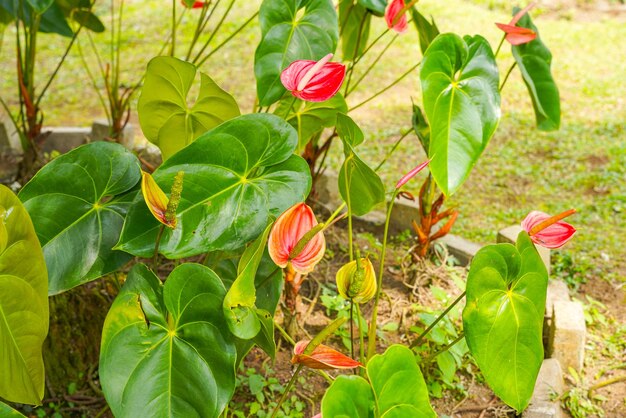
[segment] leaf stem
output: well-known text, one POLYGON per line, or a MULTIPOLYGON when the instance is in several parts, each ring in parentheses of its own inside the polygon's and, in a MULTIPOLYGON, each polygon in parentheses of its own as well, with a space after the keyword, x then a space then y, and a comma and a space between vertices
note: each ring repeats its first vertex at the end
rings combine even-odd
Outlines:
POLYGON ((393 42, 400 36, 397 33, 387 44, 375 59, 368 67, 364 73, 359 77, 350 90, 346 92, 344 97, 347 98, 349 94, 355 91, 358 86, 362 81, 377 64, 384 55, 388 49, 392 46, 393 42))
POLYGON ((494 55, 494 59, 497 58, 497 57, 502 46, 505 40, 506 36, 504 33, 499 44, 494 55))
POLYGON ((365 357, 364 334, 363 329, 364 331, 364 329, 362 321, 362 316, 360 308, 360 306, 357 302, 356 306, 356 310, 358 322, 359 340, 359 361, 364 365, 365 357))
POLYGON ((596 384, 589 388, 588 395, 590 397, 592 396, 594 391, 601 388, 608 386, 612 384, 624 381, 626 381, 626 375, 622 375, 624 376, 619 376, 609 379, 600 382, 596 384))
POLYGON ((303 365, 299 364, 297 368, 289 381, 287 386, 285 389, 271 415, 271 418, 275 418, 282 404, 286 398, 287 395, 292 388, 295 382, 297 377, 302 369, 303 365))
POLYGON ((249 18, 239 27, 234 31, 223 41, 219 44, 213 49, 201 60, 196 64, 199 66, 205 62, 214 54, 230 41, 232 39, 236 36, 250 23, 257 17, 259 12, 258 11, 249 18))
POLYGON ((378 281, 374 305, 372 312, 371 321, 368 332, 368 349, 367 358, 370 359, 375 354, 376 348, 377 315, 380 298, 382 291, 382 284, 387 244, 390 220, 392 211, 399 189, 394 189, 391 199, 388 206, 384 228, 383 240, 380 258, 378 281))
POLYGON ((161 224, 155 243, 155 248, 152 262, 153 266, 153 270, 156 274, 157 273, 158 263, 158 258, 160 242, 163 234, 164 233, 165 225, 161 224))
POLYGON ((500 93, 502 91, 511 73, 517 64, 517 61, 515 61, 508 70, 499 89, 500 93))
POLYGON ((465 336, 464 332, 461 332, 457 338, 450 343, 448 344, 440 350, 422 359, 422 362, 425 363, 429 362, 436 357, 441 354, 447 351, 456 344, 464 338, 465 336))
POLYGON ((360 107, 384 93, 388 90, 393 87, 400 82, 420 65, 422 61, 420 61, 409 69, 396 80, 379 91, 372 96, 360 103, 349 109, 349 113, 350 112, 360 107))
POLYGON ((353 299, 350 299, 350 343, 351 347, 350 348, 351 358, 354 359, 354 319, 353 315, 354 307, 354 303, 353 299))
POLYGON ((411 343, 410 348, 413 348, 417 346, 422 342, 424 338, 436 325, 439 322, 466 296, 466 291, 463 291, 452 303, 452 304, 447 307, 415 340, 411 343))

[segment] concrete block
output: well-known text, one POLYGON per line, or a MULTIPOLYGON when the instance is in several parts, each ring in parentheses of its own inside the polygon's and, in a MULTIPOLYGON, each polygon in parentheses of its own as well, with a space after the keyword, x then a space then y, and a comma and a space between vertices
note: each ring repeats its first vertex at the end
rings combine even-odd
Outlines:
POLYGON ((0 108, 0 152, 4 153, 8 153, 12 155, 23 153, 23 150, 19 134, 12 120, 4 109, 0 108))
MULTIPOLYGON (((110 133, 110 125, 107 119, 96 119, 93 123, 91 128, 90 141, 99 141, 104 140, 108 138, 110 133)), ((127 149, 132 150, 135 145, 135 141, 134 126, 130 123, 125 126, 122 132, 122 136, 119 140, 119 143, 126 147, 127 149)))
POLYGON ((553 317, 554 306, 555 302, 560 301, 570 301, 569 290, 566 283, 562 281, 554 279, 550 279, 548 283, 546 302, 546 308, 545 315, 548 319, 553 317))
POLYGON ((584 359, 584 350, 586 335, 586 327, 583 309, 582 305, 577 302, 563 301, 555 301, 553 305, 553 315, 548 348, 549 357, 554 358, 558 360, 563 370, 567 370, 570 366, 577 371, 581 371, 584 359))
MULTIPOLYGON (((521 226, 517 225, 513 225, 499 231, 497 235, 497 243, 508 243, 515 244, 517 237, 522 230, 521 226)), ((536 245, 536 247, 546 267, 549 275, 551 271, 550 254, 550 250, 542 246, 536 245)))
POLYGON ((67 127, 55 127, 46 129, 43 133, 46 136, 42 149, 45 152, 57 151, 61 153, 65 153, 86 143, 91 132, 91 128, 67 127))
POLYGON ((462 266, 468 265, 477 252, 482 248, 480 245, 455 235, 451 234, 448 234, 437 241, 446 245, 450 254, 456 258, 462 266))
POLYGON ((523 418, 560 418, 565 416, 561 408, 558 400, 551 400, 554 394, 560 395, 564 389, 564 385, 562 375, 562 370, 559 363, 556 359, 545 359, 542 364, 535 386, 532 398, 529 406, 522 415, 523 418))

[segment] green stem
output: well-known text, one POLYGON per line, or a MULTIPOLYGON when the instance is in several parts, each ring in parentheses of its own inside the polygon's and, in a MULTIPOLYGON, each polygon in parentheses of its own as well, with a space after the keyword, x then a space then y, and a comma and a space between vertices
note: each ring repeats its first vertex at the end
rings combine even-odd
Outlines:
MULTIPOLYGON (((346 172, 345 178, 346 196, 346 202, 348 210, 348 231, 349 249, 349 253, 350 261, 354 260, 353 245, 353 236, 352 213, 352 209, 350 195, 350 185, 349 178, 351 177, 351 173, 346 172)), ((351 156, 347 158, 345 163, 346 165, 346 171, 348 171, 348 167, 347 163, 350 158, 352 158, 352 154, 351 156)))
POLYGON ((511 66, 507 72, 501 85, 499 89, 500 93, 502 91, 511 73, 517 64, 517 61, 515 61, 511 66))
POLYGON ((384 93, 388 90, 393 87, 400 82, 420 65, 422 61, 420 61, 408 70, 397 79, 393 82, 379 91, 369 98, 349 109, 349 113, 350 112, 360 107, 384 93))
POLYGON ((274 325, 279 331, 283 338, 293 346, 295 347, 296 343, 291 336, 287 333, 285 329, 280 326, 279 324, 274 321, 274 325))
POLYGON ((215 27, 212 31, 209 37, 200 50, 196 55, 192 63, 199 65, 205 61, 208 57, 208 56, 201 60, 200 58, 221 27, 227 17, 235 2, 235 0, 232 0, 225 11, 221 18, 215 27))
POLYGON ((497 57, 502 46, 505 40, 506 36, 506 34, 505 33, 502 37, 500 42, 498 46, 494 55, 494 59, 497 58, 497 57))
POLYGON ((362 316, 360 308, 360 306, 357 302, 356 307, 357 317, 359 325, 358 324, 359 338, 359 361, 364 365, 365 357, 364 334, 363 329, 364 329, 362 321, 362 316))
POLYGON ((465 337, 465 335, 462 331, 457 338, 440 350, 426 357, 422 360, 422 363, 427 363, 439 355, 447 351, 465 337))
POLYGON ((388 43, 379 54, 375 59, 368 67, 364 73, 360 76, 349 91, 346 91, 345 97, 348 97, 351 93, 355 91, 358 86, 377 64, 396 39, 400 36, 397 33, 388 43))
POLYGON ((368 349, 367 358, 369 359, 376 353, 376 342, 377 320, 378 307, 382 290, 382 284, 387 244, 391 214, 395 201, 397 195, 399 191, 398 189, 394 189, 391 199, 388 205, 384 229, 382 248, 380 257, 379 272, 374 306, 372 312, 371 321, 368 333, 368 349))
POLYGON ((289 107, 288 107, 286 112, 284 116, 283 115, 283 119, 287 120, 288 115, 290 114, 292 110, 297 99, 298 98, 294 96, 291 102, 289 107))
POLYGON ((422 342, 424 338, 436 325, 439 322, 465 297, 466 293, 464 290, 441 314, 416 338, 416 340, 411 343, 410 347, 412 348, 418 346, 422 342))
POLYGON ((160 243, 163 233, 164 233, 165 225, 161 225, 155 242, 155 248, 152 262, 153 266, 153 270, 155 274, 157 273, 158 263, 158 256, 160 243))
POLYGON ((400 144, 412 131, 410 128, 408 131, 401 135, 401 137, 397 140, 381 162, 377 166, 374 171, 378 171, 387 161, 388 159, 395 151, 400 144))
POLYGON ((172 0, 172 21, 171 19, 172 26, 171 39, 170 56, 175 56, 176 36, 177 27, 176 20, 176 0, 172 0))
POLYGON ((618 382, 626 381, 626 375, 622 376, 618 376, 610 379, 605 380, 594 385, 589 389, 588 394, 590 398, 592 396, 594 391, 603 387, 605 387, 618 382))
MULTIPOLYGON (((355 48, 353 56, 357 57, 360 44, 361 38, 365 23, 367 19, 368 13, 364 13, 360 22, 357 38, 357 40, 355 44, 355 48)), ((348 69, 349 74, 348 74, 344 92, 344 96, 347 97, 349 90, 350 83, 354 72, 355 61, 350 66, 349 71, 348 69)))
POLYGON ((350 343, 351 347, 350 348, 351 358, 354 359, 354 316, 353 318, 354 304, 353 299, 350 299, 350 343))
POLYGON ((303 365, 299 364, 297 368, 289 381, 287 386, 285 389, 271 415, 271 418, 275 418, 277 414, 288 393, 289 393, 293 386, 297 378, 297 377, 302 369, 303 365))

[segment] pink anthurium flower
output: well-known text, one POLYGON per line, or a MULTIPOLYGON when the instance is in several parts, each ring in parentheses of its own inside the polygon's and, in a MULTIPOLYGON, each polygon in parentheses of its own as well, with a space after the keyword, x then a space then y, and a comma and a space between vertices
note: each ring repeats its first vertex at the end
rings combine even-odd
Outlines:
POLYGON ((414 168, 405 175, 398 181, 396 185, 396 189, 399 189, 404 185, 418 173, 426 167, 430 162, 430 160, 427 160, 414 168))
POLYGON ((405 32, 408 26, 407 20, 404 0, 391 0, 386 9, 385 14, 385 18, 388 28, 393 30, 399 33, 405 32), (398 16, 400 12, 403 15, 398 16))
POLYGON ((310 355, 303 354, 310 341, 304 340, 297 343, 294 348, 294 355, 291 360, 291 364, 301 364, 312 369, 349 369, 361 366, 361 363, 325 345, 321 344, 316 347, 310 355))
POLYGON ((319 61, 303 60, 298 60, 291 63, 281 74, 281 81, 285 88, 290 91, 292 95, 302 100, 314 102, 320 102, 328 100, 337 93, 343 82, 345 75, 345 65, 335 62, 329 62, 334 54, 328 54, 319 61))
POLYGON ((282 268, 291 268, 300 274, 307 274, 311 272, 319 261, 323 258, 325 250, 325 239, 322 232, 316 233, 304 247, 300 250, 298 254, 291 254, 300 240, 305 234, 313 229, 318 223, 312 210, 309 206, 304 203, 298 203, 287 210, 278 217, 273 226, 268 239, 268 244, 269 254, 275 264, 282 268))
POLYGON ((558 215, 552 216, 539 211, 533 211, 528 214, 521 224, 522 228, 528 233, 532 241, 537 244, 547 248, 554 249, 561 247, 570 240, 577 230, 571 225, 561 220, 575 213, 575 209, 570 209, 558 215))
POLYGON ((511 45, 519 45, 527 43, 535 39, 537 35, 532 29, 516 26, 517 22, 531 9, 537 4, 533 2, 516 14, 508 24, 499 23, 495 23, 498 28, 505 32, 505 38, 511 45))

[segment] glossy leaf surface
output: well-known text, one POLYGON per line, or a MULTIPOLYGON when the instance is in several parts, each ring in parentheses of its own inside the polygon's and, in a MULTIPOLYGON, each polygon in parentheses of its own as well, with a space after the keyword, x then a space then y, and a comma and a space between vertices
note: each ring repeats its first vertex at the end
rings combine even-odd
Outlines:
POLYGON ((351 61, 360 56, 366 48, 370 30, 371 14, 365 7, 355 0, 341 0, 339 4, 339 13, 340 33, 342 48, 342 59, 351 61))
POLYGON ((4 403, 0 401, 0 417, 5 418, 25 418, 25 416, 19 412, 10 407, 4 403))
MULTIPOLYGON (((532 101, 535 113, 537 126, 540 130, 548 131, 560 129, 560 98, 559 91, 551 72, 552 55, 541 39, 537 28, 527 13, 518 22, 518 26, 531 29, 537 34, 537 38, 531 42, 516 46, 512 46, 512 53, 518 65, 532 101)), ((516 8, 514 14, 520 9, 516 8)))
POLYGON ((104 323, 100 361, 100 375, 104 393, 115 417, 172 417, 187 416, 218 417, 231 397, 235 386, 236 349, 223 317, 222 306, 225 290, 218 276, 207 267, 198 264, 186 263, 174 269, 164 284, 144 265, 138 264, 131 271, 125 284, 110 310, 104 323))
POLYGON ((164 161, 192 142, 201 135, 225 121, 237 117, 240 113, 239 108, 232 96, 222 89, 206 74, 200 73, 201 84, 198 95, 193 105, 189 105, 189 94, 196 76, 196 66, 172 57, 155 57, 149 62, 144 83, 138 105, 139 120, 144 134, 148 140, 156 144, 161 150, 164 161))
POLYGON ((427 387, 419 367, 411 350, 401 345, 392 345, 381 355, 376 355, 367 363, 367 374, 370 383, 361 377, 357 376, 339 376, 327 391, 322 401, 322 415, 334 417, 396 418, 405 417, 437 418, 430 404, 427 387))
POLYGON ((49 278, 49 295, 57 294, 116 270, 131 259, 129 255, 112 249, 119 237, 127 210, 134 195, 127 193, 139 182, 140 176, 139 162, 135 156, 119 144, 98 141, 80 147, 53 160, 40 170, 20 192, 19 196, 31 217, 44 252, 49 278))
POLYGON ((40 404, 43 397, 45 376, 42 352, 42 346, 48 331, 48 300, 46 268, 41 248, 29 216, 19 200, 6 186, 0 186, 0 371, 0 397, 12 402, 32 404, 40 404))
POLYGON ((379 17, 384 16, 387 5, 387 0, 358 0, 358 3, 367 9, 375 15, 379 17))
POLYGON ((335 51, 339 37, 336 12, 331 0, 264 0, 259 11, 259 21, 262 33, 262 39, 255 53, 255 62, 254 69, 257 82, 257 94, 260 106, 269 106, 281 98, 286 91, 280 80, 280 73, 295 60, 318 60, 326 55, 335 51))
POLYGON ((548 275, 543 262, 526 232, 520 232, 516 246, 509 244, 501 244, 486 246, 478 252, 472 261, 467 281, 467 300, 463 315, 464 330, 469 348, 490 387, 503 401, 520 412, 526 408, 532 395, 535 383, 543 358, 542 330, 547 288, 548 275))
POLYGON ((453 194, 466 179, 496 129, 500 116, 499 76, 493 53, 488 42, 480 36, 461 38, 457 35, 448 33, 438 36, 432 43, 424 55, 420 75, 423 94, 424 110, 431 127, 429 156, 432 160, 430 164, 430 169, 440 189, 447 195, 453 194))
MULTIPOLYGON (((293 154, 298 140, 295 130, 281 118, 270 114, 252 114, 239 117, 223 124, 202 136, 161 165, 152 175, 163 191, 170 190, 174 177, 178 171, 185 171, 181 203, 178 208, 178 219, 176 229, 164 231, 159 252, 170 258, 179 258, 217 250, 234 250, 242 247, 263 232, 271 217, 276 217, 289 207, 305 199, 311 187, 311 178, 308 166, 302 158, 293 154)), ((160 225, 151 215, 143 200, 139 198, 133 204, 128 214, 118 245, 120 249, 139 256, 149 257, 153 254, 155 241, 160 225)))
POLYGON ((297 130, 299 141, 297 153, 301 154, 307 144, 325 128, 335 126, 338 113, 346 113, 348 110, 345 100, 341 94, 337 94, 328 100, 323 102, 304 102, 300 100, 287 97, 282 100, 274 113, 281 117, 286 115, 285 119, 297 130))

